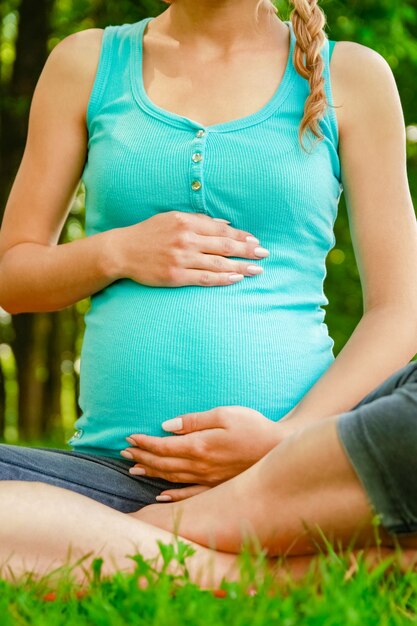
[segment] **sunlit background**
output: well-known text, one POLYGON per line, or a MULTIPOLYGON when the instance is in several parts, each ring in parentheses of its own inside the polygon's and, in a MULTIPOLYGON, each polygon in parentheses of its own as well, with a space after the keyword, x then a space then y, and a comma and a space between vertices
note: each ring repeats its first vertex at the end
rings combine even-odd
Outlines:
MULTIPOLYGON (((10 315, 0 307, 0 439, 9 443, 16 442, 62 446, 73 431, 73 424, 80 412, 77 402, 79 383, 80 352, 84 329, 84 315, 90 306, 88 298, 61 311, 53 313, 10 315)), ((29 106, 38 77, 48 54, 59 41, 70 33, 93 27, 135 22, 147 16, 156 16, 168 7, 160 1, 119 0, 0 0, 0 221, 3 214, 8 195, 22 156, 26 137, 29 106)), ((407 131, 408 175, 415 206, 417 195, 417 1, 375 0, 321 1, 327 20, 326 32, 330 40, 355 40, 374 49, 384 56, 393 70, 401 97, 407 131)), ((335 343, 334 352, 336 356, 348 339, 362 314, 361 287, 351 243, 344 196, 342 196, 335 228, 336 244, 328 256, 325 291, 330 303, 326 308, 326 321, 335 343)), ((61 243, 84 237, 84 191, 81 184, 60 239, 61 243)), ((288 19, 291 6, 286 2, 277 1, 280 19, 288 19)))

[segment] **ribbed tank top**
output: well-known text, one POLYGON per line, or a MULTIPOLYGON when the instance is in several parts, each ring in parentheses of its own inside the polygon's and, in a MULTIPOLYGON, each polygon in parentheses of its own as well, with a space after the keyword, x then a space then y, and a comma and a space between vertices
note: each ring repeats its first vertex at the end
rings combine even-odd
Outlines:
MULTIPOLYGON (((283 79, 270 100, 258 112, 230 121, 208 126, 158 107, 145 94, 142 72, 142 41, 149 17, 132 24, 110 25, 104 29, 100 58, 87 109, 88 156, 82 176, 86 192, 86 236, 134 224, 167 211, 196 212, 230 220, 231 226, 251 232, 271 254, 255 263, 263 266, 263 273, 226 286, 149 287, 129 279, 119 279, 91 296, 91 305, 85 316, 85 331, 81 352, 79 405, 82 412, 69 443, 76 450, 118 458, 127 436, 134 433, 171 436, 160 428, 163 421, 190 412, 199 412, 226 405, 238 405, 256 409, 275 422, 296 405, 334 361, 333 344, 324 319, 327 300, 323 290, 326 256, 335 243, 333 230, 341 190, 337 119, 330 105, 319 122, 325 138, 307 155, 298 142, 298 130, 309 91, 308 81, 298 74, 293 63, 295 35, 290 21, 285 22, 290 30, 290 49, 283 79)), ((327 102, 333 104, 329 74, 331 43, 326 37, 322 53, 327 102)))

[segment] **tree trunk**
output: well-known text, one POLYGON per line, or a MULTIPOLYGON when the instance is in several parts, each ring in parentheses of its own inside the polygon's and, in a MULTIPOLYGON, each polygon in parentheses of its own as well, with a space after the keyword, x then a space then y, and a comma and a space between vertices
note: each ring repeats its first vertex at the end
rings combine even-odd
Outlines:
MULTIPOLYGON (((22 158, 27 136, 29 109, 35 87, 47 56, 47 41, 49 33, 50 15, 54 0, 21 0, 19 11, 19 28, 16 43, 16 55, 11 79, 8 85, 4 85, 2 91, 3 100, 0 111, 0 125, 1 129, 0 146, 1 166, 0 177, 0 205, 3 212, 12 185, 22 158)), ((30 436, 38 432, 39 415, 35 415, 42 392, 42 381, 37 378, 36 366, 38 357, 34 352, 35 328, 40 325, 36 315, 24 313, 14 316, 13 320, 16 336, 13 347, 17 362, 18 372, 20 413, 19 418, 23 436, 30 436)))

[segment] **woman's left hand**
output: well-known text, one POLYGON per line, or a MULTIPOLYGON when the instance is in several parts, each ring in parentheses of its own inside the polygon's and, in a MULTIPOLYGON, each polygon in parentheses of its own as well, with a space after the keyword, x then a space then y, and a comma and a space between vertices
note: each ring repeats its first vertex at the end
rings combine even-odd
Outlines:
POLYGON ((138 469, 142 467, 143 475, 162 478, 173 482, 196 483, 196 485, 174 490, 165 491, 160 495, 171 495, 173 499, 184 499, 231 478, 248 468, 266 454, 286 436, 286 432, 279 424, 267 418, 261 412, 242 406, 219 406, 207 411, 184 414, 163 423, 162 428, 167 431, 175 433, 176 437, 162 437, 134 434, 127 439, 132 446, 121 452, 122 456, 137 461, 130 471, 134 475, 139 473, 138 469))

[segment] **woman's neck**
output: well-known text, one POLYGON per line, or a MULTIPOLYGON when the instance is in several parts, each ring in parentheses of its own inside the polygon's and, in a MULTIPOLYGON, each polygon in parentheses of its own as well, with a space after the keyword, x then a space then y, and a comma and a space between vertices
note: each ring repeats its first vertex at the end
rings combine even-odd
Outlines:
POLYGON ((258 11, 258 21, 255 12, 258 0, 191 0, 174 0, 167 10, 157 17, 158 34, 175 39, 180 44, 191 48, 223 51, 227 54, 251 46, 255 48, 259 45, 266 46, 270 44, 275 46, 280 37, 285 48, 288 36, 287 28, 266 3, 261 4, 258 11))

